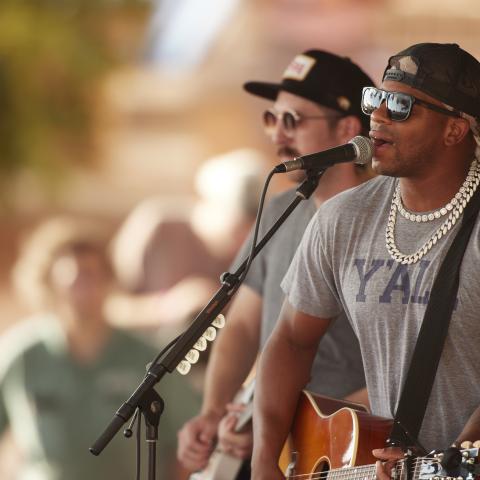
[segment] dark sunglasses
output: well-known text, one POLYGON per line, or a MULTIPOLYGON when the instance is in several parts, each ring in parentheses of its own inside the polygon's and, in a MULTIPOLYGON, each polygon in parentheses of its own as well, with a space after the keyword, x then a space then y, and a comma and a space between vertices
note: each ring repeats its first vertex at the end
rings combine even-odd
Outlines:
POLYGON ((368 115, 372 114, 374 110, 379 109, 381 105, 385 100, 388 117, 392 120, 399 122, 407 120, 411 113, 414 104, 419 104, 431 110, 447 115, 456 117, 460 116, 460 112, 456 111, 451 111, 417 98, 408 94, 400 92, 390 92, 372 87, 364 87, 362 93, 362 101, 361 106, 364 113, 368 115))
POLYGON ((263 121, 264 127, 267 133, 272 132, 276 126, 278 121, 281 121, 283 129, 288 133, 293 133, 301 122, 302 120, 311 119, 341 118, 341 115, 322 115, 310 116, 302 115, 293 110, 286 110, 281 112, 277 112, 273 109, 268 109, 263 114, 263 121))

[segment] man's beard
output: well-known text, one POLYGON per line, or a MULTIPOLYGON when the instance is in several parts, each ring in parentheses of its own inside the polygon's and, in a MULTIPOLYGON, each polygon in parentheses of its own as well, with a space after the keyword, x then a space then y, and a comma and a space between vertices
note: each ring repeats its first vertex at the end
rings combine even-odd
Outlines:
POLYGON ((281 146, 277 151, 277 156, 281 158, 284 157, 289 157, 293 159, 293 158, 298 157, 301 155, 298 151, 287 146, 281 146))

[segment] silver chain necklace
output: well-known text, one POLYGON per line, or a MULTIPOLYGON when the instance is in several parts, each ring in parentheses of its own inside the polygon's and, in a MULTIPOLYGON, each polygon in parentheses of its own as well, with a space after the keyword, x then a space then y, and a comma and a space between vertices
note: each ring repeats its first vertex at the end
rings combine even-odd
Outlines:
POLYGON ((397 184, 392 200, 386 228, 386 247, 391 257, 397 262, 403 264, 412 264, 418 262, 455 224, 480 183, 480 165, 476 157, 472 163, 466 178, 459 190, 451 200, 445 206, 427 214, 416 214, 406 211, 402 203, 400 193, 399 184, 397 184), (404 254, 397 248, 394 237, 397 212, 412 222, 428 222, 449 214, 445 220, 422 246, 415 252, 411 254, 404 254))

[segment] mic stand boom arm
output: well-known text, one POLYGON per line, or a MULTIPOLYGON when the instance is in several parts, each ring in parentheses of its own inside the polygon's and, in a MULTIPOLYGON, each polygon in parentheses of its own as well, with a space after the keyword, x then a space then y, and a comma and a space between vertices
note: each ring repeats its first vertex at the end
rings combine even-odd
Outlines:
MULTIPOLYGON (((203 334, 217 316, 229 302, 239 286, 239 278, 245 269, 248 262, 247 258, 240 266, 234 274, 226 273, 221 276, 222 285, 209 302, 197 316, 166 355, 164 359, 151 365, 143 381, 126 401, 117 411, 109 424, 90 449, 91 454, 99 455, 125 423, 131 418, 137 407, 145 405, 145 399, 151 397, 154 385, 160 381, 167 372, 171 373, 203 334)), ((316 188, 324 170, 307 171, 307 178, 297 189, 295 198, 262 239, 256 246, 252 257, 256 256, 301 201, 309 198, 316 188)))

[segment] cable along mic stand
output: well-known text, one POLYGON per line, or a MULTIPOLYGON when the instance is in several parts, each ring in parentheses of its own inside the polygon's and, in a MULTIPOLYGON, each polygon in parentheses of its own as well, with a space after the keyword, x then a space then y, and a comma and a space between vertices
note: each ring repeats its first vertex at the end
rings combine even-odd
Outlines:
MULTIPOLYGON (((221 286, 211 299, 166 354, 164 358, 151 364, 142 382, 132 394, 119 408, 111 421, 89 450, 94 455, 99 455, 122 427, 132 416, 138 408, 144 417, 146 425, 146 440, 149 446, 148 451, 148 480, 155 480, 156 474, 156 443, 158 439, 158 426, 164 407, 163 400, 153 387, 168 373, 172 373, 178 365, 192 348, 228 303, 240 285, 240 278, 249 262, 247 257, 234 274, 227 272, 221 275, 221 286)), ((313 169, 306 171, 306 178, 297 189, 295 198, 257 245, 253 251, 253 258, 257 255, 301 201, 309 198, 315 190, 321 177, 326 170, 313 169)))

